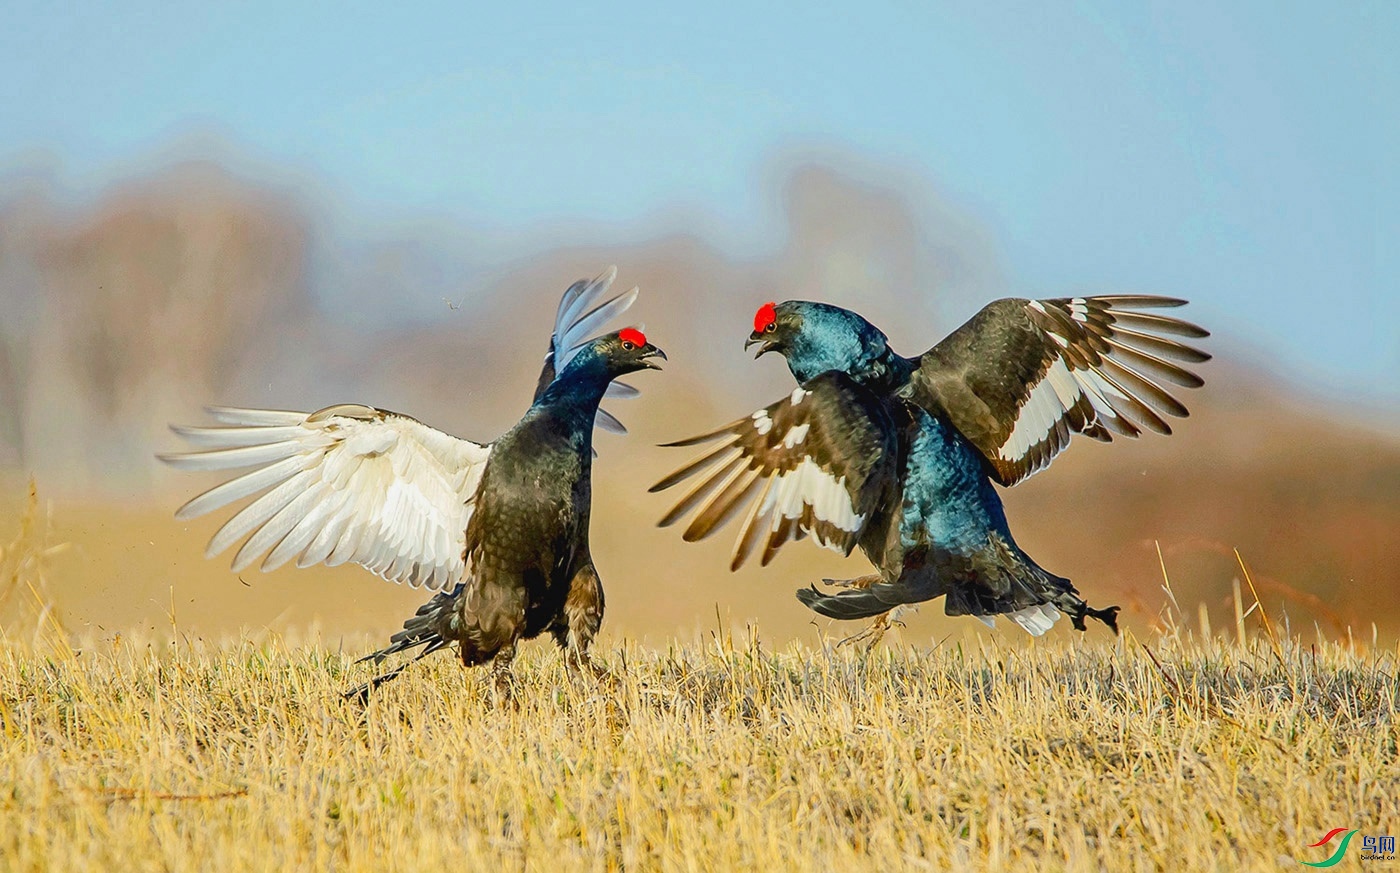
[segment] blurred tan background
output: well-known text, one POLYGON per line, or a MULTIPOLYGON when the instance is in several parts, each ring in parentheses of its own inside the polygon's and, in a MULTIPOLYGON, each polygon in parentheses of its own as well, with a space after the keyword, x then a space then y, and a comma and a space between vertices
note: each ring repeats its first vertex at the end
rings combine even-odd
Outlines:
MULTIPOLYGON (((48 593, 66 627, 81 634, 167 633, 172 609, 183 632, 208 636, 317 627, 324 638, 391 631, 424 597, 352 568, 231 574, 225 556, 206 562, 202 546, 222 518, 176 523, 174 507, 218 479, 165 471, 152 456, 179 447, 166 423, 198 423, 204 403, 315 409, 335 402, 358 401, 399 411, 461 436, 487 441, 512 424, 528 403, 559 295, 571 281, 617 263, 620 285, 643 288, 631 315, 671 357, 667 371, 636 376, 643 397, 611 405, 633 433, 598 436, 594 549, 608 595, 607 632, 656 643, 726 624, 756 623, 765 640, 854 632, 813 617, 791 596, 794 588, 824 576, 851 577, 865 566, 806 546, 790 547, 770 568, 727 572, 728 530, 698 546, 654 526, 671 495, 648 495, 646 487, 690 455, 655 445, 720 424, 788 391, 791 378, 777 358, 753 362, 741 349, 754 308, 768 299, 814 298, 851 306, 884 328, 902 353, 918 354, 992 298, 1018 293, 1003 281, 993 233, 925 186, 901 185, 816 162, 791 161, 775 169, 772 184, 786 229, 782 246, 765 257, 736 256, 705 240, 704 228, 613 244, 563 247, 544 237, 511 262, 478 268, 465 241, 489 248, 491 235, 416 227, 330 246, 326 206, 304 192, 243 178, 215 163, 182 163, 145 172, 75 202, 37 178, 13 179, 0 210, 0 540, 17 530, 30 474, 51 517, 54 541, 72 545, 48 560, 48 593)), ((1193 413, 1169 439, 1077 444, 1047 471, 1005 494, 1014 532, 1040 564, 1071 578, 1092 603, 1120 603, 1133 628, 1158 622, 1165 600, 1156 545, 1192 627, 1203 608, 1216 632, 1233 630, 1238 548, 1272 617, 1305 636, 1394 635, 1400 628, 1400 441, 1392 410, 1345 406, 1277 376, 1244 336, 1219 331, 1204 344, 1217 358, 1203 367, 1207 388, 1182 395, 1193 413)), ((908 618, 903 639, 922 645, 954 633, 1021 635, 1007 624, 992 633, 928 606, 908 618)), ((573 228, 572 238, 627 238, 606 228, 573 228)), ((1181 312, 1213 328, 1209 299, 1181 312)), ((1061 294, 1145 290, 1128 288, 1063 288, 1061 294)), ((1191 289, 1148 289, 1191 297, 1191 289)))

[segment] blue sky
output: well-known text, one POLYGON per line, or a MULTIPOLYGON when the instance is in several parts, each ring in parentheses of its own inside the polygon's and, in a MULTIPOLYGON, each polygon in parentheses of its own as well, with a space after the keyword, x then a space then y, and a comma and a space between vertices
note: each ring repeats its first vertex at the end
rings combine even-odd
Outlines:
POLYGON ((366 213, 404 217, 435 215, 515 233, 577 221, 635 229, 679 206, 707 215, 734 243, 770 232, 760 174, 776 154, 808 143, 828 145, 919 173, 990 225, 1014 291, 1042 295, 1117 288, 1191 296, 1208 316, 1253 339, 1286 372, 1339 395, 1400 397, 1394 373, 1400 370, 1400 171, 1400 4, 1389 2, 1302 3, 812 4, 621 4, 593 10, 574 5, 231 3, 172 11, 163 3, 56 4, 8 3, 0 31, 0 167, 52 155, 69 185, 96 187, 196 132, 226 138, 261 164, 305 174, 366 213))

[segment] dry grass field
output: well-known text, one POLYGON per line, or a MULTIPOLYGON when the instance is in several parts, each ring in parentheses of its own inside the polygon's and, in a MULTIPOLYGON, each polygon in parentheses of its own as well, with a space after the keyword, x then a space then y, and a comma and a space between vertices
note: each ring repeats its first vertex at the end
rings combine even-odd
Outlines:
POLYGON ((384 689, 365 709, 342 702, 337 692, 363 675, 343 653, 273 642, 215 647, 140 645, 42 655, 16 644, 1 650, 0 863, 8 869, 260 870, 585 869, 1122 869, 1267 870, 1325 853, 1303 848, 1335 826, 1385 833, 1398 796, 1395 654, 1363 657, 1337 646, 1287 651, 1127 639, 1118 646, 878 651, 769 650, 755 638, 658 652, 628 647, 607 652, 614 678, 597 687, 571 683, 553 652, 531 646, 510 699, 501 702, 448 658, 437 658, 384 689))
POLYGON ((1270 870, 1326 854, 1306 847, 1335 826, 1392 833, 1400 779, 1397 757, 1397 652, 1366 639, 1304 646, 1282 637, 1259 608, 1241 618, 1245 642, 1200 638, 1168 618, 1165 630, 1117 640, 1062 633, 1032 646, 974 639, 917 647, 894 645, 868 653, 834 645, 768 644, 758 634, 701 633, 693 644, 646 647, 613 639, 602 654, 611 674, 599 684, 571 681, 551 647, 528 645, 508 700, 447 657, 432 657, 380 691, 366 707, 345 703, 338 692, 369 675, 352 657, 369 647, 276 635, 206 643, 182 633, 172 604, 172 635, 144 638, 66 633, 42 607, 52 549, 41 519, 32 517, 0 556, 0 604, 12 619, 0 652, 0 865, 14 870, 831 869, 1129 869, 1270 870))

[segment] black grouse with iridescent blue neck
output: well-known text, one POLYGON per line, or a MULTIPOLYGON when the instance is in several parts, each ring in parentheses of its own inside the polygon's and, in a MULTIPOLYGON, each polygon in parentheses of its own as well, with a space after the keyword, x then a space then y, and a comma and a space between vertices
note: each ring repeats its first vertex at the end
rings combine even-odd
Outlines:
POLYGON ((1079 433, 1103 441, 1148 430, 1169 435, 1167 416, 1186 417, 1187 409, 1162 386, 1199 387, 1203 380, 1183 366, 1208 361, 1209 355, 1181 341, 1209 335, 1192 324, 1151 311, 1179 306, 1186 301, 1155 296, 1107 296, 1040 300, 1008 299, 993 302, 925 354, 909 359, 892 350, 884 333, 854 312, 824 303, 792 301, 760 307, 747 344, 782 354, 799 385, 790 397, 718 430, 674 445, 717 444, 651 489, 658 491, 698 475, 700 480, 660 522, 665 526, 694 513, 684 535, 688 541, 706 537, 748 506, 730 565, 736 570, 762 541, 764 565, 784 542, 810 535, 819 544, 846 555, 858 544, 879 572, 838 584, 847 589, 829 594, 812 586, 798 591, 799 599, 820 614, 844 620, 880 616, 872 630, 877 640, 894 608, 945 596, 945 613, 978 617, 990 626, 992 615, 1005 615, 1033 635, 1044 633, 1065 612, 1080 631, 1090 616, 1117 630, 1116 607, 1093 609, 1066 579, 1044 570, 1015 543, 994 483, 1009 486, 1044 468, 1079 433))

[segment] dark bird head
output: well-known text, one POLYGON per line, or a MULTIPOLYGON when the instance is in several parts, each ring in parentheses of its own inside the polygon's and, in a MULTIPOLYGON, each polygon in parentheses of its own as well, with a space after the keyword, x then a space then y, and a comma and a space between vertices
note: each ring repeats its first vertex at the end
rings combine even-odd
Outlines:
POLYGON ((645 369, 661 369, 654 359, 667 360, 664 351, 648 342, 643 333, 638 329, 629 327, 616 332, 601 336, 586 343, 573 358, 566 369, 583 368, 606 375, 609 379, 645 369))
POLYGON ((888 342, 882 332, 856 313, 833 305, 804 301, 763 304, 755 314, 754 328, 744 348, 759 344, 758 358, 771 350, 784 356, 794 377, 801 383, 824 372, 835 370, 858 376, 888 354, 888 342))

